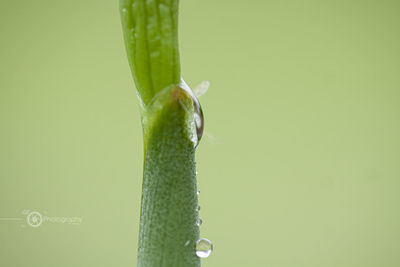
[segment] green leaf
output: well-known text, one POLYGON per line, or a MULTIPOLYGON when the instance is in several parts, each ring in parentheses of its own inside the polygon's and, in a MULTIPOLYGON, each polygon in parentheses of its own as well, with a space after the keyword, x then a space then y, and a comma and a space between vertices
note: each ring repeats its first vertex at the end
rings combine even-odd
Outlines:
POLYGON ((157 93, 172 84, 178 84, 180 79, 180 71, 178 41, 178 0, 120 0, 120 8, 125 44, 129 62, 140 98, 145 107, 157 93))

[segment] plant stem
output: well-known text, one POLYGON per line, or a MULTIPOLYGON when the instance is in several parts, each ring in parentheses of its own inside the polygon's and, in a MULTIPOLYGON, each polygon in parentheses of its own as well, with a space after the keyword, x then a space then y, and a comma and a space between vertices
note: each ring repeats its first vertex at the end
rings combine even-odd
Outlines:
POLYGON ((195 150, 188 127, 188 109, 191 99, 179 88, 174 87, 171 92, 170 97, 156 116, 148 133, 148 142, 145 157, 142 203, 139 244, 138 266, 153 267, 157 266, 174 267, 183 267, 200 266, 200 261, 195 254, 195 244, 199 236, 199 227, 196 226, 198 201, 195 165, 195 150))
POLYGON ((121 0, 120 4, 123 29, 128 58, 141 102, 141 110, 145 152, 138 255, 138 267, 200 267, 200 260, 195 253, 196 242, 199 238, 199 228, 196 224, 198 217, 198 205, 195 163, 195 147, 197 135, 195 127, 193 96, 179 86, 180 74, 177 35, 177 24, 178 0, 121 0))

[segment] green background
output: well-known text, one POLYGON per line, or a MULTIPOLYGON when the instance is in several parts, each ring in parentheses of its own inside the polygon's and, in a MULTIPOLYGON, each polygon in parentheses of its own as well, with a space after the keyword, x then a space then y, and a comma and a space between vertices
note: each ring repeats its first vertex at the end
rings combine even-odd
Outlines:
MULTIPOLYGON (((204 267, 225 266, 400 267, 400 1, 298 1, 181 0, 180 19, 180 45, 183 78, 193 87, 203 80, 211 80, 210 91, 201 98, 206 123, 205 134, 197 152, 202 224, 200 235, 214 241, 214 253, 202 262, 204 267)), ((0 0, 0 218, 0 266, 14 267, 91 266, 135 266, 138 234, 143 148, 138 102, 124 50, 117 1, 100 1, 0 0), (82 224, 43 223, 38 229, 26 226, 24 210, 38 211, 49 216, 82 217, 82 224)))

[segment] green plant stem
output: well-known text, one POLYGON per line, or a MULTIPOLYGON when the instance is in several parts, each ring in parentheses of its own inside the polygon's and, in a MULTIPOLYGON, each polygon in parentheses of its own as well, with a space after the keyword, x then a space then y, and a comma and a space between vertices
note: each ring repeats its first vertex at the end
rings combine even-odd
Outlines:
POLYGON ((148 133, 148 139, 145 157, 142 204, 140 230, 138 266, 153 267, 157 266, 174 267, 183 267, 200 266, 200 260, 195 254, 195 244, 199 236, 199 228, 196 223, 198 217, 197 210, 198 203, 195 164, 195 150, 188 127, 188 110, 191 106, 191 99, 183 93, 182 89, 175 87, 169 94, 167 99, 155 116, 152 126, 148 133))
POLYGON ((193 100, 189 94, 178 86, 180 79, 180 72, 177 37, 177 24, 178 0, 121 0, 120 4, 123 29, 126 48, 129 61, 141 102, 141 109, 145 154, 142 195, 138 256, 138 267, 200 267, 200 260, 195 253, 196 242, 199 238, 199 228, 196 224, 198 213, 197 209, 198 205, 195 163, 195 144, 194 140, 197 136, 194 127, 194 113, 193 100))

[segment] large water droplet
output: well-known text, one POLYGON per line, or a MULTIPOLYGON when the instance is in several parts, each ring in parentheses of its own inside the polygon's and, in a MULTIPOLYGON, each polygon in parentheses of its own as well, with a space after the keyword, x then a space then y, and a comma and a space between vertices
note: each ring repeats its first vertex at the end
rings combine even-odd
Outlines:
POLYGON ((207 239, 203 238, 200 238, 196 243, 196 255, 201 258, 205 258, 209 257, 212 252, 213 248, 212 242, 207 239))
POLYGON ((198 102, 197 98, 193 100, 195 110, 194 117, 195 124, 198 141, 199 142, 202 136, 204 127, 204 117, 202 109, 199 102, 198 102))
POLYGON ((199 227, 202 223, 202 219, 200 218, 199 217, 196 221, 195 225, 196 223, 196 227, 197 225, 199 227))
POLYGON ((195 148, 198 145, 203 133, 204 127, 204 116, 200 103, 197 98, 196 96, 190 88, 182 78, 181 77, 180 87, 183 89, 190 95, 192 102, 194 110, 194 120, 196 131, 197 138, 197 142, 195 142, 195 148))

